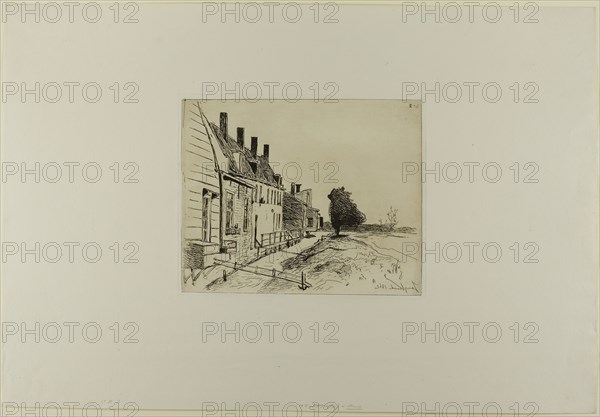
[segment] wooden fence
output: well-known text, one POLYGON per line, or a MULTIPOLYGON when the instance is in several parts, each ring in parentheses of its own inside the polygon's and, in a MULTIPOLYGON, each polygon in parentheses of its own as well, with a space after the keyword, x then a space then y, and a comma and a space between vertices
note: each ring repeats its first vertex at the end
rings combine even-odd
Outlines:
POLYGON ((297 240, 302 238, 302 230, 286 230, 282 231, 278 231, 269 233, 262 233, 259 241, 260 247, 264 247, 287 243, 288 242, 297 240))
POLYGON ((232 262, 220 260, 214 260, 219 265, 231 268, 231 271, 223 270, 223 281, 227 281, 228 277, 235 272, 240 271, 248 272, 253 274, 277 279, 281 279, 290 282, 296 283, 300 289, 305 290, 312 286, 307 282, 304 271, 300 276, 288 272, 276 270, 275 268, 268 268, 251 265, 238 264, 237 262, 232 262))

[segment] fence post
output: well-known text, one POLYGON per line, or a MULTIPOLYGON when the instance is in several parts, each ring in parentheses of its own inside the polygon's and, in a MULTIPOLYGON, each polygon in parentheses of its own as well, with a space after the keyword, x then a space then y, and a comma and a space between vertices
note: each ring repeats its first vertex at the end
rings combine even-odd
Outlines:
POLYGON ((225 268, 223 271, 223 281, 226 282, 227 280, 227 276, 225 268))
POLYGON ((304 290, 303 291, 307 289, 307 287, 305 281, 305 275, 303 271, 301 273, 301 284, 300 289, 304 290))

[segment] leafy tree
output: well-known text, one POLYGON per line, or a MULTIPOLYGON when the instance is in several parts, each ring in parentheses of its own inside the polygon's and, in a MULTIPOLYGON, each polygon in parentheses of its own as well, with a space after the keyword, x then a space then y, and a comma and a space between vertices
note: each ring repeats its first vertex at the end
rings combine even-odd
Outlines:
POLYGON ((339 188, 334 188, 328 196, 330 200, 329 212, 332 226, 338 237, 342 226, 346 226, 350 227, 360 225, 366 221, 366 216, 358 210, 356 204, 351 198, 351 192, 346 191, 344 187, 339 188))

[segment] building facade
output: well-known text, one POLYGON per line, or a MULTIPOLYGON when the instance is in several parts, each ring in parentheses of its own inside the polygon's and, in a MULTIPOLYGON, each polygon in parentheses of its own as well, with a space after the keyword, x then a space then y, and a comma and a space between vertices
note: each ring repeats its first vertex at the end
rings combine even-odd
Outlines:
POLYGON ((301 184, 291 183, 290 192, 284 194, 284 203, 283 207, 284 223, 284 228, 289 229, 300 229, 302 232, 302 236, 306 236, 306 232, 316 231, 322 228, 322 218, 319 209, 312 207, 312 189, 301 190, 301 184))
POLYGON ((220 174, 221 170, 226 168, 226 157, 218 148, 214 148, 209 130, 198 102, 188 100, 183 102, 182 149, 182 162, 183 188, 182 192, 183 222, 182 234, 183 256, 182 262, 184 267, 193 269, 202 268, 211 263, 211 259, 215 257, 221 252, 222 235, 221 220, 222 180, 220 174))
POLYGON ((216 260, 244 263, 264 254, 269 250, 281 247, 281 243, 287 239, 283 229, 283 185, 280 175, 275 174, 269 163, 269 144, 264 144, 262 155, 258 155, 258 137, 252 137, 250 149, 245 147, 245 128, 237 127, 235 140, 229 134, 228 113, 221 113, 218 125, 207 120, 198 100, 183 100, 182 153, 183 195, 183 269, 200 269, 214 264, 216 260))
POLYGON ((228 117, 226 113, 220 113, 220 126, 210 123, 211 128, 215 135, 223 152, 230 161, 229 170, 231 175, 251 186, 253 190, 250 200, 252 205, 251 228, 251 236, 243 250, 259 249, 263 246, 263 242, 268 242, 268 234, 275 234, 283 230, 282 217, 282 202, 283 186, 280 175, 275 174, 269 163, 269 154, 270 148, 268 144, 264 144, 262 155, 258 154, 258 137, 251 137, 250 149, 245 146, 245 129, 241 127, 236 128, 236 140, 228 135, 228 117))

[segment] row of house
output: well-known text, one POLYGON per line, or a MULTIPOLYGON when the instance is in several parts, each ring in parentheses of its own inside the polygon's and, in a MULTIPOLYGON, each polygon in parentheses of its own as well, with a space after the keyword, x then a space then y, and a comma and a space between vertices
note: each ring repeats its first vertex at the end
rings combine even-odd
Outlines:
POLYGON ((284 228, 289 229, 301 229, 308 232, 318 230, 323 227, 323 219, 320 215, 320 210, 312 206, 312 189, 301 190, 301 184, 292 183, 289 193, 284 193, 283 205, 284 221, 284 228))
POLYGON ((289 193, 285 189, 281 175, 275 173, 269 162, 270 149, 268 144, 263 145, 262 155, 258 153, 259 137, 250 136, 250 148, 246 143, 245 128, 239 127, 235 128, 236 138, 230 137, 227 113, 220 113, 219 125, 207 120, 198 100, 183 100, 182 150, 183 202, 183 268, 200 269, 214 264, 216 260, 234 260, 241 263, 248 262, 263 255, 295 244, 309 232, 321 229, 323 221, 318 209, 312 208, 312 190, 301 190, 300 184, 292 184, 289 193))

